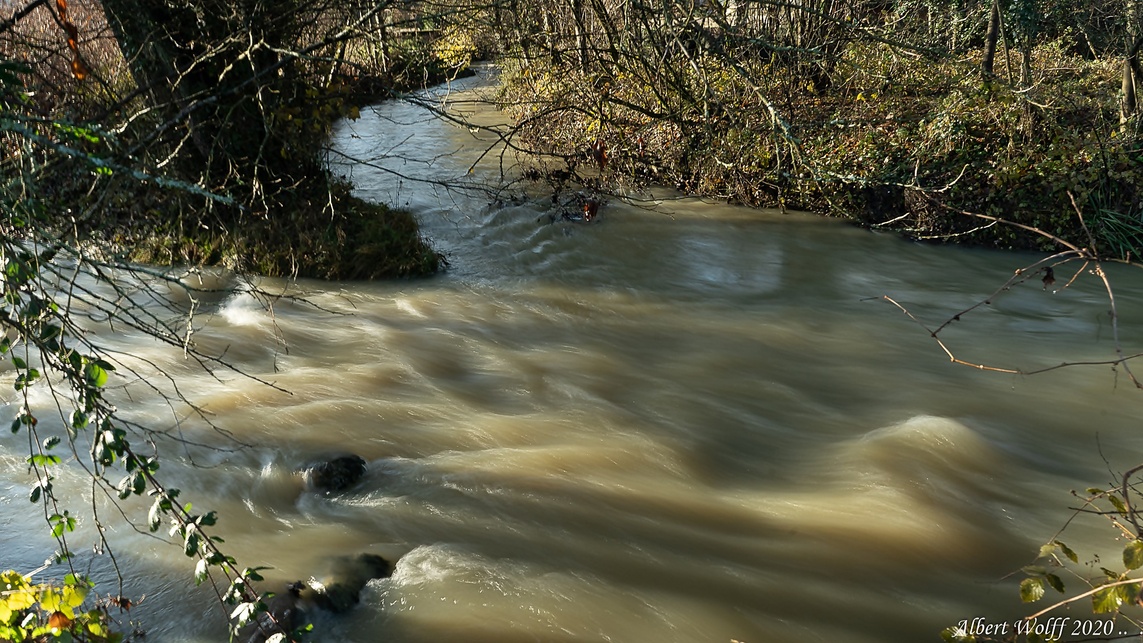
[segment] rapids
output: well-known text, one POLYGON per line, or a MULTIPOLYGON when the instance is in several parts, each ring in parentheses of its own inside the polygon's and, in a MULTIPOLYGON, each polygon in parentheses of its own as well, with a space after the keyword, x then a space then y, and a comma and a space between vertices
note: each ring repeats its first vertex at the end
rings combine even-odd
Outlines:
MULTIPOLYGON (((1018 572, 1070 517, 1070 490, 1102 485, 1143 458, 1143 395, 1107 367, 1073 367, 1025 378, 953 365, 923 329, 878 297, 887 294, 933 325, 984 298, 1035 256, 922 245, 804 214, 753 211, 658 193, 637 202, 611 199, 593 224, 549 223, 551 199, 495 200, 414 180, 497 182, 497 154, 467 173, 489 136, 437 121, 413 105, 388 102, 337 128, 331 164, 355 182, 360 196, 410 206, 452 268, 434 279, 384 283, 258 282, 259 288, 305 298, 264 300, 227 274, 201 276, 225 291, 201 304, 195 341, 278 388, 232 373, 205 374, 178 351, 144 337, 108 332, 100 339, 145 374, 162 367, 214 425, 184 408, 172 409, 136 381, 118 401, 127 416, 190 441, 161 440, 164 479, 200 510, 216 509, 227 551, 245 565, 268 565, 269 586, 315 574, 332 555, 370 551, 398 560, 394 577, 370 583, 358 608, 340 617, 318 614, 315 641, 729 643, 937 641, 940 629, 977 616, 996 623, 1029 613, 1017 596, 1018 572), (319 454, 357 452, 370 462, 365 481, 346 494, 327 496, 305 491, 292 471, 319 454)), ((1055 294, 1032 279, 954 324, 946 339, 966 359, 1027 368, 1113 356, 1105 296, 1096 280, 1086 278, 1055 294)), ((139 607, 129 614, 156 641, 224 641, 224 613, 207 587, 193 589, 193 564, 180 550, 134 532, 103 507, 108 537, 139 607)), ((26 435, 0 435, 0 566, 30 571, 55 549, 27 500, 26 435)), ((1082 558, 1117 561, 1121 545, 1098 520, 1079 520, 1062 537, 1082 558)), ((1128 271, 1112 271, 1126 331, 1138 329, 1143 293, 1128 271)), ((449 96, 454 110, 471 110, 480 80, 459 83, 449 96)), ((11 370, 3 372, 3 427, 15 412, 11 370)), ((106 593, 116 580, 104 562, 91 567, 106 593)), ((472 116, 487 125, 501 117, 486 109, 472 116)), ((143 523, 146 507, 140 500, 126 508, 143 523)), ((62 476, 81 486, 84 474, 73 466, 62 476)), ((1138 350, 1140 338, 1127 332, 1124 349, 1138 350)))

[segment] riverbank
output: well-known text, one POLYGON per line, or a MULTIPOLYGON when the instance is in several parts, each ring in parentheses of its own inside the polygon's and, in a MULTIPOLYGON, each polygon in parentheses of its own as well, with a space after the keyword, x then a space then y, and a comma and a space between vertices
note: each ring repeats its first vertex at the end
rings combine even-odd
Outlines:
MULTIPOLYGON (((351 43, 335 34, 344 15, 316 15, 315 32, 296 31, 305 19, 287 12, 260 26, 267 43, 281 38, 280 50, 262 54, 240 73, 232 66, 209 67, 220 52, 200 60, 171 52, 169 70, 131 53, 132 35, 111 17, 118 5, 94 1, 54 15, 46 4, 36 3, 0 11, 8 22, 0 33, 0 103, 13 110, 0 132, 0 144, 10 151, 4 163, 17 178, 2 194, 16 203, 4 231, 21 238, 46 237, 81 247, 106 259, 157 264, 217 265, 264 275, 338 280, 420 276, 435 273, 444 265, 444 258, 428 245, 411 213, 353 197, 352 186, 328 172, 324 159, 331 125, 339 119, 357 118, 361 106, 457 76, 459 61, 425 41, 407 37, 358 38, 351 43), (288 53, 312 50, 312 57, 288 53), (61 25, 71 39, 59 38, 61 25)), ((229 48, 228 31, 243 25, 220 21, 202 34, 229 48)), ((164 28, 185 28, 188 24, 176 21, 164 28)))
POLYGON ((1049 235, 1088 247, 1090 230, 1100 257, 1138 256, 1143 244, 1143 149, 1136 119, 1120 125, 1117 88, 1122 61, 1080 57, 1062 39, 1034 48, 1029 60, 1033 78, 1026 84, 1012 78, 1012 69, 1024 67, 1017 51, 1006 72, 982 80, 979 53, 935 59, 878 42, 851 42, 832 68, 828 83, 814 83, 768 56, 694 55, 671 76, 653 77, 635 65, 588 73, 537 58, 510 60, 504 70, 500 100, 522 129, 521 142, 545 158, 549 172, 577 172, 604 189, 625 189, 653 183, 672 185, 683 192, 752 206, 800 209, 900 232, 912 238, 1002 248, 1047 250, 1058 247, 1049 235))

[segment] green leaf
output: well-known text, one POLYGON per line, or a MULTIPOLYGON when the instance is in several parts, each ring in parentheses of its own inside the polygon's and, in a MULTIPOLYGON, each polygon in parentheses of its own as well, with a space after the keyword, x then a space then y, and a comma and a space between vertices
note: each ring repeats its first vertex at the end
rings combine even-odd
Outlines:
POLYGON ((1078 558, 1075 552, 1069 547, 1065 543, 1058 541, 1054 541, 1056 545, 1058 545, 1066 557, 1074 563, 1078 563, 1078 558))
POLYGON ((48 518, 48 522, 53 525, 51 532, 52 538, 59 538, 65 532, 73 532, 76 526, 76 522, 74 518, 69 515, 68 510, 61 514, 54 514, 48 518))
POLYGON ((206 514, 197 520, 198 523, 204 526, 214 526, 217 522, 217 512, 211 511, 206 514))
POLYGON ((149 511, 148 516, 148 527, 150 532, 154 532, 157 531, 161 523, 162 511, 162 503, 161 498, 155 501, 149 511))
POLYGON ((1123 552, 1123 560, 1125 567, 1129 570, 1137 569, 1143 566, 1143 541, 1139 540, 1135 540, 1127 544, 1123 552))
POLYGON ((1102 588, 1092 595, 1093 608, 1093 612, 1098 613, 1111 613, 1116 612, 1126 601, 1122 589, 1127 586, 1115 586, 1102 588))
POLYGON ((73 609, 82 605, 88 593, 88 587, 84 584, 66 584, 62 591, 62 602, 64 606, 73 609))
POLYGON ((85 378, 88 384, 94 388, 102 388, 108 380, 108 371, 102 366, 95 362, 88 362, 85 367, 84 372, 85 378))
POLYGON ((1042 598, 1045 592, 1044 581, 1042 578, 1027 578, 1020 583, 1019 590, 1021 600, 1026 603, 1035 602, 1042 598))
POLYGON ((1048 585, 1060 593, 1065 593, 1065 587, 1063 582, 1057 574, 1048 573, 1044 577, 1048 585))
POLYGON ((234 604, 241 600, 246 590, 246 582, 241 578, 237 578, 232 581, 230 586, 224 597, 224 601, 228 604, 234 604))
POLYGON ((260 565, 259 567, 249 568, 245 568, 242 575, 246 579, 256 581, 262 581, 265 579, 257 572, 271 568, 260 565))
POLYGON ((17 356, 13 355, 11 359, 14 366, 18 369, 23 370, 27 368, 27 363, 21 358, 17 356))
POLYGON ((196 564, 195 573, 195 579, 196 585, 200 585, 207 578, 208 572, 208 564, 207 559, 200 558, 196 564))
POLYGON ((131 490, 129 484, 130 480, 130 476, 126 476, 116 485, 117 493, 117 497, 122 500, 128 498, 131 494, 131 490))
POLYGON ((28 457, 27 461, 34 466, 43 468, 58 464, 63 460, 58 456, 46 454, 35 454, 28 457))
POLYGON ((199 537, 198 533, 193 529, 188 529, 184 545, 184 554, 189 557, 192 557, 196 555, 198 551, 199 537))
POLYGON ((58 436, 50 436, 43 441, 43 446, 44 450, 49 450, 58 445, 61 441, 58 436))
POLYGON ((232 612, 231 619, 235 620, 239 627, 246 625, 258 612, 259 603, 242 602, 238 604, 236 608, 232 612))
POLYGON ((1118 496, 1112 495, 1108 495, 1107 497, 1110 503, 1111 503, 1118 513, 1125 515, 1127 514, 1127 509, 1125 504, 1118 496))

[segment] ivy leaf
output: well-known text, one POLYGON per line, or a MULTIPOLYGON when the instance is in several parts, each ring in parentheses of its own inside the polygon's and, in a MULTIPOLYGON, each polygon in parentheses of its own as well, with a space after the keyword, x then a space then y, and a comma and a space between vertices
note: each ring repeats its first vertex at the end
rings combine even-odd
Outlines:
POLYGON ((1020 583, 1019 591, 1022 602, 1028 603, 1037 601, 1043 597, 1045 592, 1044 581, 1042 578, 1027 578, 1020 583))

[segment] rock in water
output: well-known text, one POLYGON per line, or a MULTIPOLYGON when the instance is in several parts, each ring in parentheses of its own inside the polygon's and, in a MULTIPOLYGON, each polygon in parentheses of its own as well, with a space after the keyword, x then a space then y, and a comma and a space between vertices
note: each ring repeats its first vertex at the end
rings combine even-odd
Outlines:
POLYGON ((338 613, 347 611, 359 603, 361 591, 370 579, 389 577, 392 573, 392 564, 377 554, 360 554, 355 557, 339 557, 334 559, 329 577, 322 581, 312 580, 308 589, 303 592, 302 596, 319 607, 338 613))
POLYGON ((358 455, 345 455, 311 465, 303 471, 303 475, 308 485, 315 490, 326 492, 340 492, 358 483, 363 477, 366 471, 366 461, 358 455))
POLYGON ((243 628, 242 636, 247 643, 263 643, 276 634, 283 634, 286 641, 292 641, 291 635, 295 629, 304 623, 304 615, 299 606, 301 591, 305 586, 300 582, 295 582, 288 585, 286 593, 272 597, 266 604, 266 612, 257 615, 257 622, 243 628))

